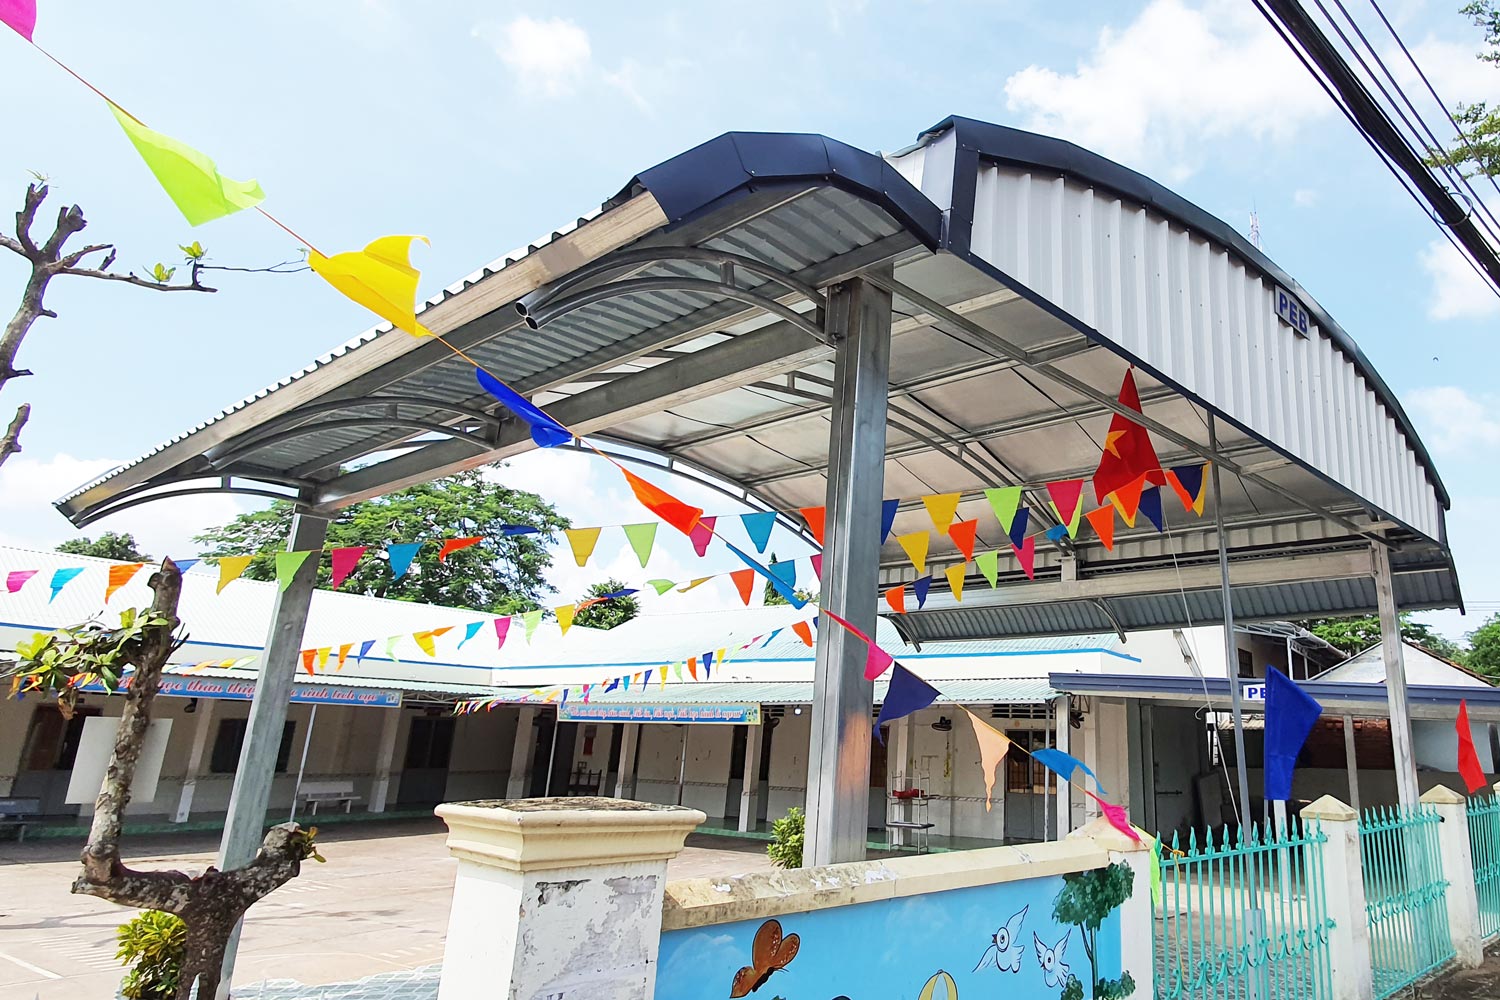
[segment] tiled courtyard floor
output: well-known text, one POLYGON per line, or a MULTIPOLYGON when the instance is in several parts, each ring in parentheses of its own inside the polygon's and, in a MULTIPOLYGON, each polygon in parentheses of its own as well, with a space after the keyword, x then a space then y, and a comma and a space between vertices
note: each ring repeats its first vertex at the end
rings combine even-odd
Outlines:
MULTIPOLYGON (((249 914, 240 951, 234 996, 248 1000, 425 1000, 435 996, 437 963, 441 962, 455 866, 445 847, 445 830, 436 819, 327 827, 318 838, 329 864, 304 866, 303 875, 256 905, 249 914), (326 984, 342 984, 325 992, 307 988, 326 984), (355 993, 351 984, 371 976, 355 993)), ((43 841, 21 845, 0 841, 0 1000, 89 1000, 113 997, 122 971, 114 959, 114 929, 133 912, 91 897, 69 894, 81 841, 43 841)), ((671 878, 743 873, 768 869, 763 842, 696 836, 669 868, 671 878)), ((210 833, 172 837, 152 835, 126 839, 127 858, 139 867, 201 868, 212 862, 218 838, 210 833)))

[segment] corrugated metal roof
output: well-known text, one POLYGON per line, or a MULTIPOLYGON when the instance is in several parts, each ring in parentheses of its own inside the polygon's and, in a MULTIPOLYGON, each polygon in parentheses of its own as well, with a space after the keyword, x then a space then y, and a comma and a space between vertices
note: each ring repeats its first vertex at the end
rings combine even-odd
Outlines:
MULTIPOLYGON (((596 690, 590 694, 590 704, 670 704, 677 705, 722 704, 801 705, 812 704, 813 686, 811 681, 744 682, 702 681, 694 683, 646 683, 605 693, 596 690)), ((983 704, 994 703, 1033 704, 1042 703, 1057 696, 1045 677, 973 679, 944 682, 937 704, 983 704)), ((882 704, 888 685, 887 679, 875 683, 875 704, 882 704)))
MULTIPOLYGON (((340 673, 321 673, 313 676, 299 675, 297 684, 356 688, 414 693, 426 693, 466 698, 492 696, 496 690, 493 686, 450 682, 428 681, 409 678, 379 678, 348 675, 340 673)), ((180 676, 214 678, 253 682, 260 663, 256 661, 239 668, 202 667, 179 665, 169 667, 165 673, 180 676)))

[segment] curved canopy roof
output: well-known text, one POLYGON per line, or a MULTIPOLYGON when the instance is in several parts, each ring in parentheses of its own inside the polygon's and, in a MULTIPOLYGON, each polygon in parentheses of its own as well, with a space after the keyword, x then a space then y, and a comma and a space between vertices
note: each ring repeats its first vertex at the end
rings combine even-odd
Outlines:
MULTIPOLYGON (((822 288, 858 275, 892 291, 894 299, 884 496, 964 491, 959 517, 980 518, 982 547, 1005 542, 979 490, 1092 475, 1127 367, 1135 365, 1147 425, 1165 466, 1209 458, 1222 469, 1236 615, 1249 620, 1373 610, 1370 544, 1390 545, 1402 608, 1452 607, 1461 600, 1443 528, 1449 496, 1404 411, 1348 335, 1299 284, 1226 225, 1149 179, 1064 141, 952 117, 885 158, 817 135, 730 132, 641 173, 596 212, 448 287, 421 309, 421 321, 582 434, 666 459, 676 472, 705 473, 748 504, 786 512, 825 501, 834 348, 822 330, 822 288)), ((57 503, 77 525, 141 502, 186 491, 223 490, 290 497, 319 512, 531 449, 527 428, 477 389, 471 368, 438 343, 379 327, 57 503)), ((1122 528, 1111 553, 1090 537, 1039 548, 1035 583, 1004 559, 999 587, 970 589, 961 605, 943 593, 897 623, 911 640, 1138 629, 1188 624, 1218 615, 1216 540, 1212 518, 1170 517, 1170 532, 1122 528)), ((883 555, 883 586, 916 575, 893 541, 883 555)), ((903 501, 893 534, 930 524, 919 499, 903 501)), ((1041 495, 1027 501, 1043 524, 1056 524, 1041 495)), ((962 557, 955 552, 929 560, 935 575, 962 557)))

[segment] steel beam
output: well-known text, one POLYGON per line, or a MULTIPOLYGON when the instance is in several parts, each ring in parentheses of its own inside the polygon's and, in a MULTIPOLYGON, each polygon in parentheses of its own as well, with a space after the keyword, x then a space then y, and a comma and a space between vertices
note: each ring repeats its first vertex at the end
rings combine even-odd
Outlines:
MULTIPOLYGON (((218 860, 221 871, 252 861, 261 843, 279 748, 300 655, 300 651, 317 574, 317 559, 308 559, 299 567, 290 584, 278 593, 274 601, 267 637, 231 793, 218 860)), ((286 551, 322 550, 329 520, 300 513, 294 517, 286 551)), ((226 950, 219 996, 221 1000, 228 997, 239 937, 238 926, 226 950)))
MULTIPOLYGON (((876 584, 878 579, 892 301, 890 293, 862 279, 853 279, 831 288, 826 320, 831 338, 838 346, 829 446, 826 531, 821 606, 873 636, 876 629, 876 584)), ((868 645, 846 629, 829 624, 818 631, 808 770, 805 864, 818 865, 863 860, 867 840, 873 684, 863 677, 868 645)))
MULTIPOLYGON (((1222 600, 1222 624, 1226 663, 1226 677, 1230 687, 1239 802, 1235 812, 1241 826, 1252 821, 1248 779, 1249 762, 1246 757, 1243 717, 1243 699, 1238 666, 1238 653, 1225 525, 1222 502, 1221 468, 1219 462, 1212 466, 1212 504, 1214 509, 1220 588, 1222 600)), ((1215 417, 1209 413, 1208 428, 1211 449, 1217 451, 1215 417)))
POLYGON ((1395 597, 1389 551, 1384 545, 1371 545, 1371 551, 1382 639, 1382 658, 1385 670, 1385 680, 1390 716, 1390 728, 1394 757, 1394 766, 1399 802, 1403 807, 1416 808, 1420 797, 1413 747, 1413 740, 1404 663, 1404 645, 1400 633, 1399 611, 1395 597))

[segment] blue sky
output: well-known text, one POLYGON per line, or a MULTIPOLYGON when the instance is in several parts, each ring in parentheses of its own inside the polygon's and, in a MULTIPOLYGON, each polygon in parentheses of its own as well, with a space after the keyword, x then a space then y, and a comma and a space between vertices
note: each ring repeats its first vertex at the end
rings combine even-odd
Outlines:
MULTIPOLYGON (((1431 221, 1404 194, 1247 3, 1230 0, 1156 0, 1138 3, 800 1, 757 5, 753 17, 735 5, 264 0, 197 5, 190 16, 163 16, 97 0, 43 1, 36 39, 149 124, 209 152, 227 175, 260 179, 270 209, 325 249, 353 248, 384 233, 424 233, 433 247, 416 251, 425 294, 599 204, 640 170, 726 130, 818 131, 868 149, 895 150, 950 113, 1057 133, 1150 174, 1244 231, 1257 210, 1265 252, 1292 273, 1354 336, 1412 413, 1455 499, 1448 521, 1468 602, 1483 612, 1500 607, 1500 547, 1490 537, 1500 518, 1500 406, 1491 347, 1500 306, 1447 250, 1431 221)), ((38 324, 20 358, 37 375, 6 390, 0 411, 29 399, 35 407, 21 454, 0 470, 0 542, 49 546, 73 533, 48 503, 59 494, 280 378, 369 325, 369 317, 309 276, 219 275, 217 296, 165 295, 79 279, 54 284, 48 303, 62 318, 38 324)), ((117 242, 126 268, 174 258, 176 244, 201 239, 218 264, 261 266, 297 255, 293 241, 251 212, 191 231, 153 182, 100 101, 9 34, 0 39, 7 142, 0 150, 0 209, 18 201, 30 168, 53 178, 54 198, 83 205, 93 239, 117 242)), ((1384 5, 1448 101, 1500 98, 1500 71, 1475 60, 1480 34, 1456 13, 1458 0, 1384 5)), ((619 521, 612 484, 585 460, 516 462, 507 478, 550 495, 580 524, 619 521)), ((149 506, 97 526, 136 532, 153 551, 185 552, 188 536, 240 509, 226 498, 149 506)), ((20 289, 20 261, 0 258, 0 289, 20 289)), ((1434 617, 1453 634, 1479 624, 1476 615, 1434 617)), ((586 579, 569 564, 554 579, 565 592, 586 579)), ((687 569, 669 552, 663 575, 687 569)))

